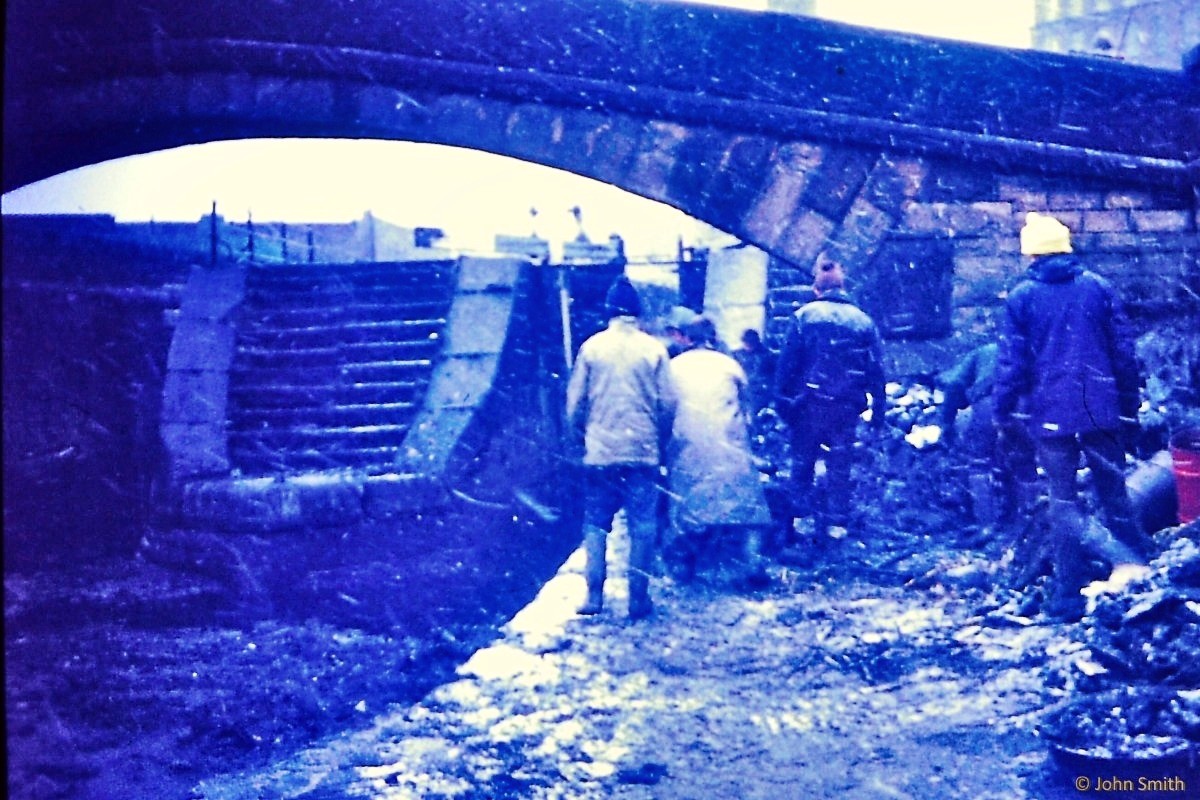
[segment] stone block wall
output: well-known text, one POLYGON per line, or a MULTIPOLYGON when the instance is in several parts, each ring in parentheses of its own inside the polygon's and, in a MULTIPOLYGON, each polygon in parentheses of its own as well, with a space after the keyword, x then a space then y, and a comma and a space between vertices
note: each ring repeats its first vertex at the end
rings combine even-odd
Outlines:
MULTIPOLYGON (((856 223, 853 210, 844 224, 831 226, 822 245, 845 251, 853 292, 881 323, 908 304, 915 315, 948 313, 945 336, 907 335, 881 324, 893 370, 908 374, 936 371, 940 363, 994 335, 1007 290, 1015 284, 1029 263, 1020 253, 1019 232, 1028 211, 1052 213, 1072 230, 1074 251, 1096 272, 1115 282, 1139 328, 1200 319, 1200 240, 1196 197, 1188 190, 1158 190, 1058 177, 974 172, 943 163, 914 159, 895 171, 921 176, 916 184, 876 182, 873 202, 855 201, 890 212, 859 216, 880 221, 876 225, 856 223), (948 305, 927 293, 905 298, 902 283, 879 292, 889 250, 919 259, 936 252, 948 273, 948 305)), ((808 297, 809 267, 774 258, 769 277, 768 330, 778 345, 787 316, 808 297)))
POLYGON ((162 438, 168 457, 168 469, 173 481, 180 484, 197 478, 225 474, 230 468, 226 428, 229 378, 235 345, 234 313, 242 301, 245 289, 245 268, 241 264, 229 263, 214 267, 194 267, 184 288, 177 327, 169 349, 161 419, 162 438))
POLYGON ((7 569, 76 561, 106 554, 134 552, 144 524, 153 517, 164 465, 158 423, 169 344, 187 264, 174 256, 137 247, 105 244, 69 228, 57 231, 51 226, 23 227, 6 218, 3 252, 4 551, 7 569))

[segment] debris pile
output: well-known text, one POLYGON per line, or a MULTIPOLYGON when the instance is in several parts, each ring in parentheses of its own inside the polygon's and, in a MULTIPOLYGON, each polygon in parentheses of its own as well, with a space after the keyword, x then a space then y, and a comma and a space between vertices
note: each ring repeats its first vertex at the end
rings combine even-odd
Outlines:
MULTIPOLYGON (((864 504, 855 512, 857 525, 873 528, 887 519, 888 525, 912 532, 955 530, 965 522, 963 510, 971 507, 965 467, 946 444, 941 425, 944 418, 943 393, 917 380, 889 383, 886 387, 885 425, 879 428, 863 424, 858 433, 855 481, 864 504)), ((772 511, 777 518, 790 517, 791 431, 773 407, 761 409, 751 421, 751 445, 772 511)), ((869 421, 868 412, 864 412, 864 423, 869 421)))
POLYGON ((1071 704, 1068 712, 1060 712, 1054 719, 1053 741, 1060 756, 1065 754, 1072 764, 1091 762, 1097 765, 1105 764, 1114 770, 1120 765, 1161 763, 1172 759, 1187 765, 1192 759, 1190 752, 1200 734, 1200 692, 1156 691, 1148 687, 1131 686, 1083 696, 1071 704))
POLYGON ((906 385, 894 382, 886 385, 887 401, 886 420, 890 429, 901 432, 903 440, 918 450, 938 444, 942 439, 943 400, 942 392, 918 382, 906 385))
POLYGON ((1195 658, 1200 649, 1200 546, 1190 539, 1180 538, 1151 563, 1152 571, 1143 579, 1134 583, 1124 592, 1097 595, 1092 616, 1094 624, 1088 627, 1087 643, 1093 659, 1104 668, 1107 679, 1132 684, 1141 683, 1200 690, 1200 662, 1195 658))
MULTIPOLYGON (((943 393, 918 382, 907 384, 893 382, 886 385, 886 410, 884 414, 887 423, 884 435, 889 452, 895 449, 895 444, 902 441, 918 450, 942 443, 943 393)), ((760 460, 760 469, 767 474, 786 473, 790 459, 788 443, 790 436, 789 428, 773 407, 766 407, 756 414, 751 425, 752 448, 760 460)))
POLYGON ((1087 657, 1074 663, 1073 681, 1075 694, 1068 706, 1052 717, 1046 731, 1052 742, 1073 754, 1105 763, 1145 763, 1184 757, 1191 763, 1200 752, 1200 663, 1195 656, 1200 650, 1200 545, 1182 535, 1151 563, 1151 570, 1140 579, 1096 594, 1084 633, 1087 657))

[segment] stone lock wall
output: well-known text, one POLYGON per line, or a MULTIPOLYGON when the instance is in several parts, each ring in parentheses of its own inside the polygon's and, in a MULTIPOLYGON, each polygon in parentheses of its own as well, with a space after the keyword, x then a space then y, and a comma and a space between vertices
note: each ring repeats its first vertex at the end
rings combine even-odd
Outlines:
POLYGON ((133 552, 165 489, 160 480, 165 467, 158 425, 167 370, 168 348, 190 263, 176 255, 111 241, 103 228, 82 231, 61 219, 15 221, 6 217, 3 246, 4 555, 8 569, 133 552))

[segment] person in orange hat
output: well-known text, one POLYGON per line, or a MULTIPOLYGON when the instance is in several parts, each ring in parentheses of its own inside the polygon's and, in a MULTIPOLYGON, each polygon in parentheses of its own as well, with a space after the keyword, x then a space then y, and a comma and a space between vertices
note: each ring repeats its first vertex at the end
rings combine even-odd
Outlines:
POLYGON ((793 460, 791 493, 795 517, 815 516, 819 546, 847 536, 852 496, 852 452, 860 416, 870 407, 873 424, 883 425, 885 397, 881 339, 874 321, 852 301, 845 290, 846 276, 842 264, 828 252, 820 254, 814 268, 815 299, 794 312, 777 364, 774 392, 777 411, 791 430, 793 460), (826 465, 824 490, 819 493, 814 485, 816 463, 823 459, 826 465))

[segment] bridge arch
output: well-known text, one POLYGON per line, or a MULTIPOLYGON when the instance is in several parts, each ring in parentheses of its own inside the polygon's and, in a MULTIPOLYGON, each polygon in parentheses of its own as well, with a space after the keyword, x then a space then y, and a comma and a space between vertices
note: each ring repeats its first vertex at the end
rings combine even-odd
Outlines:
POLYGON ((468 147, 563 169, 668 204, 801 267, 831 245, 855 268, 870 264, 891 232, 904 229, 915 205, 938 201, 952 184, 955 202, 1008 204, 1008 220, 997 206, 986 209, 995 225, 1015 233, 1013 194, 1054 192, 1085 183, 1111 191, 1151 190, 1185 198, 1196 191, 1200 92, 1181 75, 1111 63, 875 34, 796 17, 624 0, 584 8, 576 4, 413 0, 358 2, 327 0, 306 5, 304 16, 266 0, 197 11, 162 0, 111 3, 100 11, 56 0, 10 6, 6 111, 5 188, 109 158, 219 139, 262 137, 380 138, 468 147))
POLYGON ((459 146, 515 157, 590 177, 680 209, 773 254, 770 314, 784 317, 815 253, 830 246, 842 253, 888 333, 902 339, 912 320, 899 300, 925 290, 908 276, 930 261, 956 331, 977 332, 1020 267, 1017 232, 1023 211, 1049 208, 1069 224, 1099 271, 1121 279, 1144 309, 1184 308, 1195 318, 1200 287, 1197 188, 1200 183, 1200 90, 1182 74, 1100 60, 1011 51, 871 33, 801 18, 634 0, 569 4, 554 0, 310 0, 298 16, 293 5, 266 0, 186 6, 170 0, 117 0, 99 5, 60 0, 14 0, 7 9, 3 188, 7 190, 77 167, 118 157, 217 140, 286 136, 391 139, 459 146))

